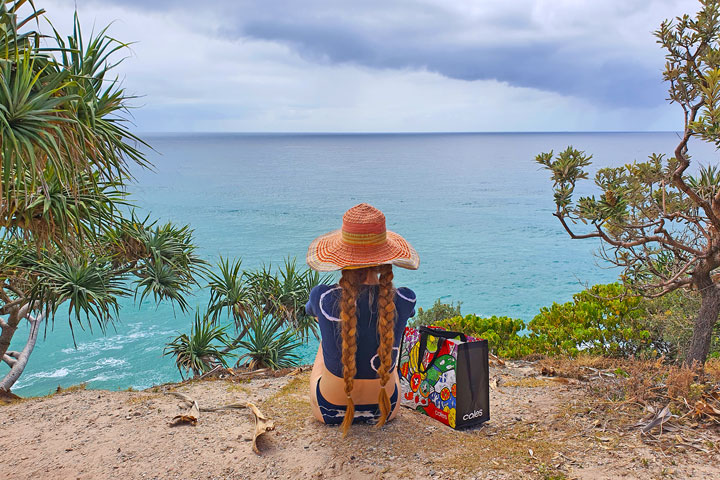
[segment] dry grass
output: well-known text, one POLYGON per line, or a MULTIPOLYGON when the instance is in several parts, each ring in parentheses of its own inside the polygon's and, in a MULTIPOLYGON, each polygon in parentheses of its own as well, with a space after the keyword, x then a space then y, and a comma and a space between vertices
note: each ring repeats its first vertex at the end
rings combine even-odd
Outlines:
MULTIPOLYGON (((228 392, 240 392, 249 395, 253 392, 252 391, 248 386, 235 383, 229 383, 225 390, 228 392)), ((242 382, 245 383, 250 383, 248 382, 242 382)))
POLYGON ((151 401, 162 397, 164 395, 157 393, 138 393, 138 395, 131 396, 124 402, 128 405, 133 405, 144 404, 151 401))
POLYGON ((708 377, 712 382, 720 384, 720 358, 712 358, 707 361, 705 365, 705 372, 708 377))
POLYGON ((673 435, 661 434, 662 430, 655 426, 642 435, 643 442, 662 448, 688 448, 706 452, 720 452, 720 446, 707 439, 720 432, 720 362, 710 360, 704 370, 665 364, 662 359, 645 360, 596 358, 581 357, 577 360, 562 358, 547 358, 538 362, 538 369, 545 373, 583 379, 587 394, 584 400, 585 412, 576 412, 576 418, 602 428, 603 432, 614 432, 618 434, 639 429, 639 425, 649 425, 652 419, 667 407, 672 415, 661 422, 664 427, 678 433, 673 435))
POLYGON ((691 397, 691 386, 696 383, 699 375, 696 370, 686 367, 677 367, 673 366, 668 370, 666 382, 667 386, 667 393, 670 398, 687 398, 691 397))
POLYGON ((284 424, 286 428, 299 429, 306 421, 311 408, 307 392, 309 388, 309 374, 303 374, 295 377, 272 396, 263 403, 263 409, 267 409, 270 416, 277 419, 276 423, 279 425, 284 424))
POLYGON ((530 388, 547 387, 556 385, 558 382, 550 378, 523 377, 523 378, 507 380, 502 383, 502 387, 517 387, 530 388))
POLYGON ((54 394, 67 393, 86 390, 87 388, 87 383, 79 383, 81 384, 74 385, 64 388, 60 386, 58 386, 54 394))

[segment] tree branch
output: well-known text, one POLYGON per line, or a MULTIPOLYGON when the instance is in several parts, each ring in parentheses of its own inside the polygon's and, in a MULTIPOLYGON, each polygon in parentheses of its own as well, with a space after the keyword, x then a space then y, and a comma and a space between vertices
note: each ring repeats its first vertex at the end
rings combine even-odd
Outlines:
MULTIPOLYGON (((10 389, 21 375, 34 348, 36 343, 41 324, 45 317, 44 312, 39 314, 31 323, 30 331, 26 345, 16 358, 16 362, 12 365, 10 371, 0 382, 0 390, 9 391, 10 389)), ((7 354, 2 356, 4 361, 7 354)))
POLYGON ((577 235, 570 229, 565 220, 565 216, 558 211, 558 212, 552 214, 559 219, 562 225, 566 231, 572 239, 599 238, 599 235, 593 232, 589 233, 590 234, 577 235))
POLYGON ((14 292, 17 295, 21 297, 24 296, 24 292, 23 292, 18 288, 11 284, 13 283, 9 282, 3 286, 5 287, 3 288, 7 288, 14 292))
MULTIPOLYGON (((615 247, 622 248, 630 248, 653 242, 659 243, 663 245, 668 245, 696 256, 701 257, 705 256, 705 253, 683 244, 674 239, 664 228, 656 229, 655 233, 663 233, 663 238, 657 235, 649 236, 643 235, 643 237, 633 241, 620 241, 610 238, 602 229, 601 225, 595 223, 596 232, 578 235, 573 232, 567 223, 563 214, 558 211, 552 214, 560 220, 560 222, 572 239, 600 238, 615 247)), ((640 224, 638 228, 643 227, 640 224)))
MULTIPOLYGON (((672 285, 663 288, 660 292, 651 294, 652 293, 643 293, 643 296, 647 298, 658 298, 663 296, 675 290, 684 286, 690 285, 692 282, 689 278, 687 279, 672 285)), ((644 289, 651 289, 655 286, 649 286, 644 289)), ((659 287, 654 288, 660 288, 659 287)))
MULTIPOLYGON (((597 230, 597 234, 592 236, 597 237, 618 248, 630 248, 643 245, 654 242, 664 245, 668 245, 696 256, 702 257, 706 256, 704 252, 699 251, 680 243, 675 240, 666 232, 665 238, 656 235, 643 237, 632 241, 620 241, 612 239, 603 231, 601 225, 595 224, 597 230)), ((591 238, 588 236, 578 236, 572 238, 591 238)))
POLYGON ((711 205, 686 184, 683 178, 683 174, 690 164, 689 160, 685 154, 689 140, 693 134, 689 124, 695 120, 698 111, 704 105, 704 101, 701 101, 691 107, 689 118, 686 122, 685 131, 682 139, 675 150, 675 157, 680 163, 672 175, 673 183, 691 199, 697 206, 701 207, 705 214, 716 229, 720 230, 720 221, 715 214, 711 205))
POLYGON ((7 303, 0 308, 0 315, 4 315, 9 314, 12 309, 13 308, 19 305, 24 301, 26 301, 27 300, 23 298, 19 298, 15 300, 8 303, 7 303))
POLYGON ((2 358, 2 361, 12 368, 17 362, 17 359, 12 357, 8 354, 4 354, 2 358))

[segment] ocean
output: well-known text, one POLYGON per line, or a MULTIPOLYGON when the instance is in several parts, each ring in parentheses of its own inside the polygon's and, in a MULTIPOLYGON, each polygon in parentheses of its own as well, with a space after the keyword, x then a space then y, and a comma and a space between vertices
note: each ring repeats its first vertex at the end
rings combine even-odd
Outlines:
MULTIPOLYGON (((436 299, 462 302, 462 314, 503 315, 529 320, 544 306, 567 301, 585 285, 614 281, 619 273, 594 256, 599 244, 592 240, 571 240, 555 217, 550 176, 534 162, 535 154, 572 146, 593 155, 593 169, 644 160, 653 152, 671 154, 678 140, 677 133, 311 134, 171 134, 142 136, 154 148, 146 153, 155 167, 152 171, 135 169, 136 182, 128 187, 139 213, 181 224, 189 224, 194 230, 200 256, 214 263, 221 256, 242 258, 244 269, 280 264, 289 255, 303 264, 307 246, 315 236, 339 228, 344 210, 365 201, 385 212, 388 228, 405 236, 419 252, 421 263, 419 271, 396 270, 396 283, 416 290, 419 306, 430 307, 436 299)), ((13 390, 20 395, 42 395, 62 386, 88 382, 90 388, 139 389, 181 378, 171 358, 162 356, 163 345, 180 332, 189 332, 193 312, 186 315, 170 305, 137 304, 125 299, 117 322, 103 334, 96 325, 76 333, 77 343, 74 347, 66 317, 58 315, 45 338, 40 339, 25 371, 13 390)), ((715 147, 697 142, 690 145, 695 164, 715 162, 715 147)), ((200 290, 188 303, 202 310, 207 303, 207 290, 200 290)), ((27 335, 27 326, 20 327, 10 348, 21 349, 27 335)), ((303 361, 312 362, 317 342, 302 347, 303 361)), ((579 192, 593 192, 590 184, 579 192)))

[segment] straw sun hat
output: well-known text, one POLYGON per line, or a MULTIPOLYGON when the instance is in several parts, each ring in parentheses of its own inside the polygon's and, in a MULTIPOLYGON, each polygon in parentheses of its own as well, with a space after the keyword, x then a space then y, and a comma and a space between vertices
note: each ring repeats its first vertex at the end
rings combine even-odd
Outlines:
POLYGON ((364 202, 348 210, 343 217, 342 228, 318 237, 310 244, 307 255, 307 264, 313 269, 319 271, 334 271, 349 268, 359 268, 387 264, 395 265, 403 268, 415 270, 419 265, 419 256, 412 246, 401 236, 391 231, 386 230, 385 216, 381 211, 364 202))

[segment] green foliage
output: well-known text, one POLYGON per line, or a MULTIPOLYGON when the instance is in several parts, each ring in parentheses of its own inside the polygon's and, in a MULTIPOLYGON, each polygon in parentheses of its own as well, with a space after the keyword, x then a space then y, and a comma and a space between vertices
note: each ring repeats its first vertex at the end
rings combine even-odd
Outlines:
POLYGON ((437 325, 440 321, 461 315, 461 306, 462 302, 456 302, 445 303, 441 302, 441 299, 437 299, 431 308, 425 310, 421 307, 419 307, 415 316, 410 322, 410 325, 415 327, 420 326, 437 325))
POLYGON ((131 97, 126 94, 116 78, 107 78, 117 63, 110 58, 126 46, 108 35, 104 28, 84 40, 76 14, 72 34, 64 39, 56 30, 53 36, 45 36, 41 46, 41 37, 36 31, 22 29, 32 25, 45 11, 35 9, 31 2, 1 0, 0 5, 0 141, 2 156, 0 226, 12 220, 15 214, 26 216, 19 203, 25 194, 47 193, 51 180, 56 179, 74 193, 81 191, 74 187, 79 177, 87 174, 90 180, 124 183, 129 177, 128 160, 146 167, 147 163, 137 146, 145 143, 127 130, 124 117, 131 97), (20 11, 29 10, 23 20, 18 21, 20 11))
POLYGON ((520 335, 526 328, 525 322, 519 319, 493 316, 489 318, 485 318, 470 314, 465 316, 458 316, 439 321, 434 324, 448 330, 462 332, 473 337, 486 339, 491 352, 500 357, 514 358, 521 357, 534 353, 527 337, 520 335))
MULTIPOLYGON (((641 321, 646 329, 652 333, 653 338, 658 339, 658 344, 664 345, 665 349, 660 351, 670 360, 684 360, 684 356, 691 341, 693 330, 694 320, 700 307, 701 299, 698 292, 689 290, 676 290, 658 298, 648 299, 642 299, 642 306, 645 313, 641 321)), ((710 357, 720 355, 720 324, 716 324, 711 338, 710 357)))
POLYGON ((218 273, 212 272, 208 274, 211 295, 208 305, 208 315, 216 322, 223 316, 233 318, 236 330, 240 332, 239 339, 247 331, 252 321, 259 316, 270 316, 286 327, 295 331, 306 342, 311 334, 317 337, 317 324, 314 318, 306 314, 305 309, 312 288, 321 283, 330 283, 330 275, 321 276, 308 268, 298 269, 296 260, 288 258, 274 274, 270 265, 253 271, 241 271, 241 259, 231 261, 221 258, 217 266, 218 273))
POLYGON ((317 320, 304 311, 312 288, 321 283, 329 283, 330 279, 306 268, 301 270, 296 267, 296 260, 287 259, 275 273, 269 265, 256 270, 242 271, 240 259, 234 260, 220 258, 216 270, 207 273, 210 296, 205 316, 208 322, 216 325, 224 318, 230 318, 235 331, 234 339, 228 341, 223 351, 228 352, 243 348, 246 352, 238 359, 238 364, 246 359, 251 369, 267 367, 277 369, 297 364, 299 357, 293 352, 303 341, 307 342, 311 333, 317 336, 317 320))
POLYGON ((299 364, 300 358, 294 351, 301 345, 301 341, 297 339, 294 332, 286 328, 281 321, 269 316, 260 316, 250 321, 247 335, 237 342, 237 346, 248 351, 238 359, 238 364, 244 359, 249 359, 247 365, 250 369, 263 368, 279 369, 293 366, 299 364))
POLYGON ((235 355, 220 347, 226 347, 230 344, 226 331, 227 327, 220 327, 215 325, 207 318, 196 312, 194 322, 190 334, 181 334, 171 341, 165 348, 163 354, 175 357, 176 365, 181 374, 190 373, 197 375, 207 372, 219 364, 227 367, 227 359, 235 355))
MULTIPOLYGON (((630 293, 619 283, 598 285, 574 295, 572 301, 543 308, 528 324, 519 319, 500 317, 483 318, 475 315, 457 316, 432 323, 450 330, 459 331, 475 337, 487 339, 492 352, 502 357, 515 358, 535 354, 576 356, 580 352, 606 356, 654 356, 665 355, 673 359, 677 351, 677 338, 666 330, 660 330, 654 316, 659 314, 660 305, 650 306, 649 301, 630 293)), ((685 317, 686 328, 692 321, 685 317)), ((693 304, 687 304, 685 308, 693 309, 693 304)), ((683 331, 687 341, 689 332, 683 331)), ((669 297, 665 301, 671 302, 673 298, 669 297)))
POLYGON ((627 356, 652 351, 654 345, 649 331, 645 329, 640 320, 644 314, 639 298, 629 294, 621 284, 596 285, 573 296, 573 301, 542 308, 540 312, 528 325, 530 331, 529 340, 536 353, 576 356, 580 351, 591 354, 611 356, 627 356))

